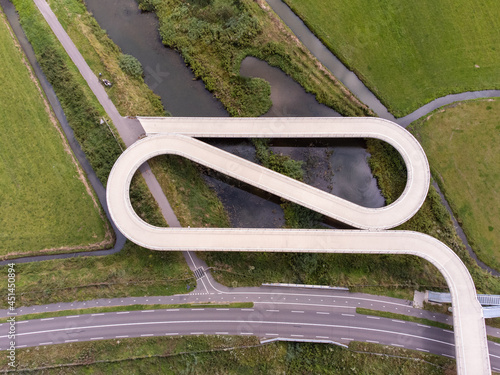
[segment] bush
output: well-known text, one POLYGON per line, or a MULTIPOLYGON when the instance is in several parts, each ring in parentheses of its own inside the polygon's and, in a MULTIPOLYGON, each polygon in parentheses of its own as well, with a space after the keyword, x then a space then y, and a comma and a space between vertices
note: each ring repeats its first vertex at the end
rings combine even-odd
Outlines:
POLYGON ((121 69, 127 74, 135 78, 139 78, 143 76, 143 69, 141 64, 134 56, 126 54, 122 54, 119 59, 119 64, 121 69))

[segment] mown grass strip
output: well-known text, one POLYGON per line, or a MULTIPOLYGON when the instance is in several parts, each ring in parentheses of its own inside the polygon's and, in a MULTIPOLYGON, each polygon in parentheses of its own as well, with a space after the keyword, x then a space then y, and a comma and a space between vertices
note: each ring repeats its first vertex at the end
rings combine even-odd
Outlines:
POLYGON ((361 0, 343 0, 333 2, 329 0, 284 0, 320 39, 332 51, 363 80, 366 84, 397 117, 406 115, 433 99, 452 93, 500 88, 500 72, 499 67, 500 51, 497 47, 500 36, 500 8, 496 0, 477 1, 455 0, 404 2, 397 0, 380 0, 367 3, 361 0))
POLYGON ((438 110, 412 124, 411 130, 420 141, 428 157, 434 177, 438 183, 467 237, 469 243, 479 259, 494 269, 500 269, 500 196, 500 159, 497 146, 500 142, 500 125, 498 121, 500 114, 500 99, 493 98, 456 103, 438 110))
MULTIPOLYGON (((78 309, 29 314, 16 316, 16 321, 39 319, 53 317, 101 313, 127 311, 154 310, 169 309, 207 308, 218 308, 222 307, 227 308, 251 308, 254 306, 253 302, 243 302, 239 303, 229 303, 225 304, 215 303, 176 304, 156 304, 148 305, 138 304, 123 306, 102 307, 98 307, 78 309)), ((0 318, 0 323, 7 322, 7 318, 0 318)))
POLYGON ((34 74, 4 15, 0 9, 0 79, 2 86, 0 93, 0 146, 1 153, 0 164, 0 190, 2 199, 0 205, 0 257, 7 258, 24 255, 42 250, 46 253, 52 249, 60 251, 90 248, 102 248, 111 244, 112 236, 102 211, 96 200, 83 172, 75 159, 69 146, 34 74))
POLYGON ((395 319, 423 324, 450 330, 453 330, 453 326, 451 325, 435 321, 423 318, 419 318, 411 316, 382 311, 374 310, 363 308, 356 308, 356 313, 364 315, 377 316, 391 319, 395 319))

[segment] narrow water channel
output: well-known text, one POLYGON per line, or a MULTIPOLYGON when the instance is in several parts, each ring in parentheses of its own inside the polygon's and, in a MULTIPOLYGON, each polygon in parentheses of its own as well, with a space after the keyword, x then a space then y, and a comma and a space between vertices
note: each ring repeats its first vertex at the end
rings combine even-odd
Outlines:
MULTIPOLYGON (((87 7, 110 37, 125 53, 135 56, 142 63, 145 73, 145 80, 152 90, 160 96, 165 106, 174 116, 211 117, 228 116, 223 107, 194 75, 177 52, 163 46, 158 31, 158 20, 154 14, 141 12, 134 0, 85 0, 87 7)), ((281 141, 272 143, 272 149, 276 152, 293 155, 296 159, 304 161, 307 168, 306 175, 306 182, 359 204, 371 207, 380 207, 385 203, 372 176, 366 160, 368 156, 362 140, 348 143, 341 141, 324 142, 320 145, 293 148, 293 144, 281 141), (310 163, 313 159, 324 160, 323 162, 310 163)), ((230 216, 232 227, 281 227, 285 223, 279 200, 268 194, 212 174, 205 176, 206 181, 217 193, 230 216)), ((241 75, 263 78, 270 83, 273 106, 265 116, 323 116, 340 116, 335 111, 317 102, 313 95, 306 93, 304 89, 281 71, 255 58, 247 58, 242 62, 241 75)), ((255 150, 249 140, 219 140, 211 139, 208 143, 244 158, 255 162, 255 150)))

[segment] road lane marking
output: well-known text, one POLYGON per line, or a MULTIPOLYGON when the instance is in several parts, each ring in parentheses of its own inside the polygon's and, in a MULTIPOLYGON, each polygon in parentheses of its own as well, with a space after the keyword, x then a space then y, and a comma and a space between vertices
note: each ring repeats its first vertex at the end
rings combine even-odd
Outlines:
POLYGON ((242 332, 239 334, 244 335, 253 335, 253 333, 251 332, 242 332))
POLYGON ((41 319, 41 321, 45 321, 54 320, 54 318, 43 318, 45 319, 41 319))
POLYGON ((65 343, 72 342, 76 342, 79 340, 77 339, 68 339, 70 340, 65 340, 65 343))
POLYGON ((77 316, 66 316, 66 318, 77 318, 81 316, 79 315, 75 315, 77 316))
POLYGON ((222 308, 224 309, 220 308, 222 309, 215 309, 218 311, 227 311, 230 309, 228 308, 222 308))
POLYGON ((354 341, 354 339, 352 338, 341 338, 341 340, 345 340, 354 341))
POLYGON ((153 312, 156 310, 143 310, 140 312, 146 313, 153 312))
POLYGON ((40 345, 49 345, 53 343, 54 342, 44 342, 42 343, 38 344, 40 345))
POLYGON ((374 343, 378 344, 379 342, 380 341, 369 340, 365 340, 365 341, 370 343, 374 343))
POLYGON ((28 346, 26 345, 16 345, 16 348, 22 348, 28 346))
POLYGON ((321 314, 328 315, 331 313, 327 312, 316 312, 316 314, 321 314))
POLYGON ((272 333, 265 333, 265 336, 278 336, 278 334, 272 333))
POLYGON ((325 336, 316 336, 316 338, 325 339, 329 339, 329 337, 325 336))
POLYGON ((430 326, 419 324, 416 325, 424 328, 431 328, 431 326, 430 326))
POLYGON ((345 316, 353 317, 356 315, 350 314, 342 314, 340 315, 345 316))
POLYGON ((227 332, 215 332, 215 334, 226 335, 229 333, 227 332))
POLYGON ((115 314, 129 314, 129 311, 125 311, 123 312, 118 312, 115 314))
POLYGON ((449 330, 443 329, 443 331, 449 333, 453 334, 454 332, 449 330))
POLYGON ((304 335, 292 334, 289 336, 294 337, 304 337, 304 335))
POLYGON ((381 318, 377 317, 371 316, 366 316, 366 318, 371 319, 377 319, 377 320, 381 318))
POLYGON ((396 344, 392 343, 389 345, 399 347, 404 347, 404 345, 396 344))
POLYGON ((241 309, 241 311, 254 311, 254 309, 241 309))
POLYGON ((97 313, 95 314, 91 314, 91 316, 97 316, 106 315, 103 313, 97 313))
POLYGON ((194 335, 203 335, 203 332, 192 332, 189 334, 194 335))
MULTIPOLYGON (((181 321, 162 321, 144 322, 122 323, 106 324, 90 326, 69 327, 22 333, 17 333, 16 336, 22 336, 38 334, 44 334, 54 332, 58 332, 71 331, 80 329, 100 329, 114 327, 127 327, 143 325, 170 324, 186 324, 199 323, 210 324, 215 323, 240 324, 248 324, 248 320, 197 320, 189 321, 183 320, 181 321)), ((299 323, 304 327, 306 326, 328 328, 345 328, 355 330, 371 331, 373 332, 384 333, 423 339, 429 341, 440 343, 454 347, 456 344, 413 334, 385 330, 381 329, 331 324, 313 323, 299 323)), ((264 324, 268 324, 286 326, 297 325, 297 322, 269 321, 260 321, 253 323, 264 324)), ((2 335, 0 338, 5 338, 9 335, 2 335)))
POLYGON ((418 348, 416 348, 416 350, 425 352, 429 352, 429 350, 418 348))
POLYGON ((279 312, 279 310, 265 310, 268 312, 279 312))
POLYGON ((152 336, 155 334, 141 334, 141 337, 152 336))
POLYGON ((168 312, 172 312, 179 311, 179 309, 167 309, 166 311, 168 312))
POLYGON ((394 322, 405 324, 406 322, 405 321, 397 320, 391 320, 394 322))
POLYGON ((127 338, 130 336, 126 335, 123 335, 119 336, 114 336, 117 338, 127 338))
POLYGON ((304 311, 290 311, 293 313, 304 313, 304 311))
POLYGON ((96 337, 94 338, 90 338, 90 340, 101 340, 105 337, 96 337))
POLYGON ((189 310, 193 311, 203 311, 206 309, 202 308, 194 308, 189 310))
POLYGON ((179 333, 165 333, 165 335, 170 335, 168 336, 173 335, 179 335, 179 333))
POLYGON ((440 355, 445 356, 450 358, 453 358, 454 360, 455 357, 451 355, 445 354, 444 353, 440 355))

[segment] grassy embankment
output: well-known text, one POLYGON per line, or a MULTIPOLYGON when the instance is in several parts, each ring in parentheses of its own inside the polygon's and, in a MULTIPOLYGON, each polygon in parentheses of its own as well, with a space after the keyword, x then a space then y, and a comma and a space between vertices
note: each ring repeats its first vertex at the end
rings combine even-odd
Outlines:
POLYGON ((500 55, 498 44, 500 36, 500 9, 496 0, 490 0, 481 2, 461 0, 403 2, 396 0, 367 2, 359 0, 345 0, 333 2, 328 0, 285 0, 323 42, 332 51, 363 80, 366 84, 396 116, 404 116, 435 98, 448 94, 474 90, 500 88, 500 71, 497 66, 500 55))
MULTIPOLYGON (((68 259, 17 265, 17 306, 108 297, 156 295, 164 295, 186 292, 186 284, 195 285, 195 281, 180 253, 160 253, 142 249, 134 244, 128 242, 123 251, 112 256, 68 259)), ((33 46, 39 62, 57 94, 70 124, 99 178, 105 184, 110 169, 121 151, 117 143, 105 125, 99 125, 99 117, 105 117, 105 113, 39 13, 32 1, 24 0, 15 0, 24 30, 33 46)), ((85 14, 85 8, 78 0, 65 0, 63 8, 74 10, 72 21, 66 22, 82 32, 76 40, 93 68, 110 74, 116 83, 114 95, 119 103, 130 103, 119 107, 124 115, 130 112, 157 115, 164 113, 157 98, 150 94, 150 100, 137 103, 133 98, 142 96, 148 90, 142 79, 132 79, 116 68, 119 51, 91 17, 85 14)), ((131 198, 136 211, 147 221, 159 226, 166 225, 142 178, 135 176, 131 188, 131 198)), ((6 284, 0 286, 0 294, 6 294, 6 284)))
POLYGON ((496 269, 500 269, 500 198, 500 159, 498 149, 500 141, 500 99, 487 99, 457 103, 437 111, 426 117, 419 120, 412 125, 412 131, 420 141, 425 150, 432 168, 432 172, 464 231, 472 248, 479 258, 488 265, 496 269))
MULTIPOLYGON (((348 350, 333 345, 288 343, 273 343, 261 346, 256 337, 217 336, 188 336, 184 337, 160 337, 96 341, 18 349, 15 356, 20 366, 18 370, 26 368, 43 370, 46 374, 74 373, 115 374, 148 373, 188 374, 284 374, 356 374, 361 372, 372 374, 384 374, 397 373, 403 375, 432 375, 445 374, 455 370, 454 360, 425 353, 373 344, 356 342, 351 343, 348 350), (380 353, 384 355, 373 355, 358 352, 380 353)), ((1 369, 7 369, 7 365, 2 363, 1 369)))
POLYGON ((60 126, 50 108, 35 76, 4 15, 0 10, 0 79, 2 86, 0 93, 0 146, 1 153, 0 164, 0 190, 1 194, 0 213, 0 257, 4 259, 41 252, 46 253, 108 247, 112 242, 111 229, 97 200, 81 168, 73 155, 60 126))

